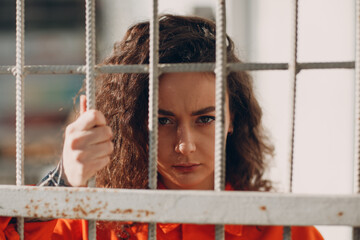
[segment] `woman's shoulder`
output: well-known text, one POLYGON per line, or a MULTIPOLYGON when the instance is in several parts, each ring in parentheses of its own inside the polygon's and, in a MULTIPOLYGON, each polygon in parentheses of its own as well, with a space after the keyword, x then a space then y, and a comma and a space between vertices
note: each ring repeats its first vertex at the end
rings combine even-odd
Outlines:
MULTIPOLYGON (((45 240, 52 239, 51 237, 56 224, 57 224, 57 220, 39 221, 40 220, 27 219, 24 225, 24 235, 25 239, 30 240, 45 240)), ((0 217, 0 239, 18 240, 20 237, 16 229, 17 222, 17 218, 5 217, 0 217)))

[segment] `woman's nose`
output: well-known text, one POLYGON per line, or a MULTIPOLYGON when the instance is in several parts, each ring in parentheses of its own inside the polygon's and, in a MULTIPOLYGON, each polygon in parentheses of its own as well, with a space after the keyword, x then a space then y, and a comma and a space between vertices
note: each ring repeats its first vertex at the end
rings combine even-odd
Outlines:
POLYGON ((193 134, 190 128, 180 128, 182 129, 178 129, 178 139, 175 148, 175 152, 180 153, 184 155, 187 155, 196 151, 196 147, 193 134))

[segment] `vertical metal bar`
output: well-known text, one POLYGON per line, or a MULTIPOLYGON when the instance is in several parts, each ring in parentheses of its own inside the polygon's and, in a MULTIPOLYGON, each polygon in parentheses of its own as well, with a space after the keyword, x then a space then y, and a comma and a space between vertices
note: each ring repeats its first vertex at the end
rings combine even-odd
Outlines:
MULTIPOLYGON (((226 67, 227 54, 226 49, 226 19, 225 0, 218 0, 216 10, 216 64, 215 62, 216 86, 216 101, 215 105, 216 109, 215 134, 215 154, 214 187, 214 191, 220 191, 224 190, 225 186, 225 146, 224 142, 225 136, 225 109, 226 83, 227 70, 226 67)), ((224 239, 225 235, 223 225, 215 225, 215 239, 220 240, 224 239)))
MULTIPOLYGON (((86 82, 86 86, 87 106, 87 110, 96 108, 95 103, 95 70, 94 70, 96 62, 96 46, 95 23, 95 0, 85 0, 86 24, 86 82)), ((88 227, 88 235, 90 240, 96 240, 96 220, 90 220, 88 227)), ((95 187, 95 177, 89 181, 89 187, 95 187)))
MULTIPOLYGON (((16 0, 16 70, 15 74, 16 78, 16 185, 20 186, 24 184, 24 112, 25 114, 24 105, 24 51, 24 45, 25 23, 24 19, 25 11, 25 0, 16 0)), ((21 240, 25 239, 24 238, 24 218, 20 217, 17 220, 17 230, 19 234, 21 240)))
MULTIPOLYGON (((292 26, 291 49, 291 57, 289 65, 289 72, 292 85, 291 94, 292 99, 291 104, 292 113, 291 120, 291 135, 289 163, 290 164, 289 169, 289 186, 288 191, 291 193, 293 190, 293 172, 294 150, 295 128, 296 107, 297 75, 298 71, 297 62, 297 58, 298 36, 298 0, 293 0, 292 3, 292 26)), ((291 240, 291 227, 287 226, 283 228, 283 240, 291 240)))
MULTIPOLYGON (((356 27, 355 34, 355 89, 355 107, 354 116, 355 114, 354 131, 354 171, 353 180, 354 178, 353 187, 353 192, 359 194, 360 192, 360 0, 356 0, 356 5, 355 12, 356 19, 355 23, 356 27)), ((360 240, 360 227, 353 227, 353 240, 360 240)))
POLYGON ((86 14, 86 84, 87 106, 87 110, 91 109, 95 109, 95 72, 96 50, 96 46, 95 23, 95 0, 86 0, 86 10, 85 8, 86 14))
POLYGON ((289 173, 289 187, 288 191, 292 193, 293 181, 293 168, 294 150, 295 128, 296 106, 296 92, 298 67, 297 66, 297 52, 298 30, 298 0, 293 0, 293 26, 291 47, 292 49, 291 57, 289 65, 289 72, 292 85, 291 92, 291 99, 292 97, 291 106, 292 111, 291 122, 291 134, 290 153, 289 160, 290 164, 289 173))
MULTIPOLYGON (((158 128, 158 96, 159 86, 158 71, 159 53, 158 55, 159 47, 159 30, 158 7, 158 0, 153 0, 151 10, 150 30, 149 57, 150 57, 149 62, 149 115, 148 119, 149 137, 149 158, 148 181, 148 187, 151 189, 157 189, 157 162, 158 128)), ((148 240, 156 239, 156 223, 149 223, 148 240)))
POLYGON ((291 227, 287 226, 284 226, 283 229, 283 239, 286 240, 291 240, 291 227))

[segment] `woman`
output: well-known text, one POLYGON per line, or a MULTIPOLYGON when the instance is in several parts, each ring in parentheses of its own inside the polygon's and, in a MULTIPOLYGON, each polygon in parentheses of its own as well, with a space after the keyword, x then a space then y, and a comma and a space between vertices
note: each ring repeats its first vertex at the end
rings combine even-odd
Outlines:
MULTIPOLYGON (((148 108, 148 74, 107 74, 97 78, 96 110, 86 111, 86 99, 81 96, 79 118, 66 129, 62 163, 42 181, 42 185, 86 186, 88 180, 96 174, 97 186, 108 188, 147 188, 148 146, 148 130, 147 126, 148 108)), ((160 76, 159 87, 159 105, 158 184, 161 189, 214 189, 215 90, 215 75, 211 73, 167 73, 160 76)), ((272 187, 270 181, 263 179, 266 159, 272 156, 273 148, 268 142, 261 125, 262 112, 253 92, 251 79, 246 72, 231 72, 227 78, 227 90, 225 107, 226 149, 226 190, 270 191, 272 187)), ((160 18, 160 46, 159 55, 160 63, 178 63, 215 62, 215 23, 201 18, 166 15, 160 18)), ((123 40, 115 45, 112 55, 104 61, 104 65, 131 64, 149 64, 149 22, 144 22, 135 25, 128 30, 123 40)), ((214 239, 214 227, 210 225, 176 224, 157 224, 157 239, 214 239)), ((147 239, 147 225, 139 223, 112 223, 98 222, 98 239, 147 239)), ((225 226, 226 239, 282 239, 282 227, 268 226, 225 226)), ((45 233, 52 239, 86 239, 86 221, 59 219, 45 233)), ((323 239, 313 227, 292 227, 293 239, 323 239)), ((227 36, 227 62, 241 62, 234 54, 233 41, 227 36)))

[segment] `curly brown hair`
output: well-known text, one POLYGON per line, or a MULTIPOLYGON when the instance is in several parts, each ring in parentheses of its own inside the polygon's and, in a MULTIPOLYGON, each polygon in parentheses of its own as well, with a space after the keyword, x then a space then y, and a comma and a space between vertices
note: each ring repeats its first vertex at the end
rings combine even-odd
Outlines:
MULTIPOLYGON (((97 82, 96 106, 105 116, 114 133, 114 150, 109 165, 97 173, 97 183, 98 187, 115 188, 133 188, 146 189, 148 181, 148 129, 147 125, 148 109, 148 74, 128 73, 114 73, 98 76, 97 82)), ((226 153, 226 180, 235 190, 261 190, 266 191, 271 189, 271 182, 263 178, 265 167, 265 161, 273 152, 273 148, 265 134, 261 123, 262 111, 255 97, 252 84, 252 80, 248 73, 243 72, 231 72, 227 78, 227 89, 229 96, 230 111, 233 117, 234 132, 227 138, 226 153)), ((197 17, 165 15, 160 17, 159 24, 160 31, 159 58, 159 63, 176 63, 215 62, 215 39, 216 27, 214 22, 197 17)), ((131 27, 126 33, 122 41, 115 44, 113 52, 102 64, 106 65, 133 64, 149 64, 149 22, 141 22, 131 27)), ((227 35, 227 62, 241 62, 235 55, 233 42, 227 35)))

